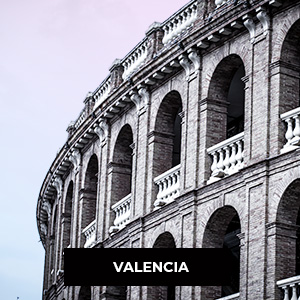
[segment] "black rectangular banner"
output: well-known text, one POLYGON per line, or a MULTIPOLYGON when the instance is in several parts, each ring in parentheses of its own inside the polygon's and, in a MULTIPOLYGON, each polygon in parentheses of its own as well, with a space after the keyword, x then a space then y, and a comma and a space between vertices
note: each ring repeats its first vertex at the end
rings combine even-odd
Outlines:
POLYGON ((214 286, 229 285, 232 273, 232 257, 229 251, 222 249, 180 248, 174 248, 170 249, 164 248, 138 248, 94 248, 90 249, 74 248, 64 249, 64 284, 67 286, 163 286, 171 285, 192 286, 214 286))

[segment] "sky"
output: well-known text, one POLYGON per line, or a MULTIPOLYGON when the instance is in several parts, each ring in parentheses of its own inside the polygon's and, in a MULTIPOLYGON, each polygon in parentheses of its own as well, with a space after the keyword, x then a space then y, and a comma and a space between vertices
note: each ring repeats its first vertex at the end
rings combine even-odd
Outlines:
POLYGON ((188 0, 73 0, 0 0, 0 179, 0 300, 37 300, 42 298, 42 289, 44 258, 44 249, 39 239, 36 223, 36 205, 40 189, 47 172, 57 152, 67 139, 66 129, 71 121, 76 120, 82 108, 85 97, 89 91, 94 91, 109 73, 109 69, 116 57, 122 59, 137 43, 143 39, 148 28, 155 21, 162 22, 186 4, 188 0))

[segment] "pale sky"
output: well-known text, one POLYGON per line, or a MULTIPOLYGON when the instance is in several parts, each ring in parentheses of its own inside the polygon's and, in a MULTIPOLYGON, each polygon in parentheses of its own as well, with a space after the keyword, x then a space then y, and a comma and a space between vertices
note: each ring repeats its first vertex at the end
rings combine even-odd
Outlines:
POLYGON ((187 0, 150 0, 8 0, 0 0, 0 146, 0 185, 1 189, 0 204, 0 300, 37 300, 42 298, 42 287, 44 260, 44 250, 39 240, 36 223, 36 207, 39 191, 48 170, 59 148, 65 143, 67 136, 66 129, 71 120, 75 120, 83 107, 83 101, 87 93, 94 90, 109 73, 108 69, 116 58, 122 59, 144 36, 147 29, 155 21, 162 22, 188 2, 187 0))

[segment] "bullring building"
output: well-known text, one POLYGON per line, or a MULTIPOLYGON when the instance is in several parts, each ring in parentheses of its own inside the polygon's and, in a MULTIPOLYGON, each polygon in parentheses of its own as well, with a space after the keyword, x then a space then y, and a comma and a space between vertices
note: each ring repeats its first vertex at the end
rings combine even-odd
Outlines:
POLYGON ((42 184, 37 205, 37 225, 45 251, 43 300, 113 300, 238 299, 295 300, 299 298, 300 272, 300 58, 300 0, 192 0, 162 23, 152 23, 144 37, 124 58, 113 61, 108 75, 93 92, 88 93, 78 118, 67 127, 68 138, 55 158, 42 184), (64 248, 228 248, 235 258, 230 286, 64 286, 64 248))

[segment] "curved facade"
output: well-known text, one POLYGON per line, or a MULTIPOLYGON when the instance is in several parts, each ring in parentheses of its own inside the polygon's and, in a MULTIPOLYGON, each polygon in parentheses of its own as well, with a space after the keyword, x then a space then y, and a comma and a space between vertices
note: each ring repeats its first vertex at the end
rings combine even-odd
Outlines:
POLYGON ((37 206, 37 225, 45 251, 44 291, 43 299, 73 300, 128 299, 166 300, 181 299, 291 299, 297 297, 300 271, 300 154, 300 108, 299 104, 300 40, 300 1, 265 0, 229 1, 193 0, 161 24, 156 22, 149 28, 144 39, 124 58, 113 63, 108 76, 93 93, 89 93, 84 101, 84 107, 76 121, 69 124, 67 141, 55 158, 42 185, 37 206), (112 286, 84 287, 63 287, 64 265, 63 249, 69 247, 118 247, 137 248, 228 247, 236 258, 231 286, 216 287, 162 286, 134 287, 112 286))

